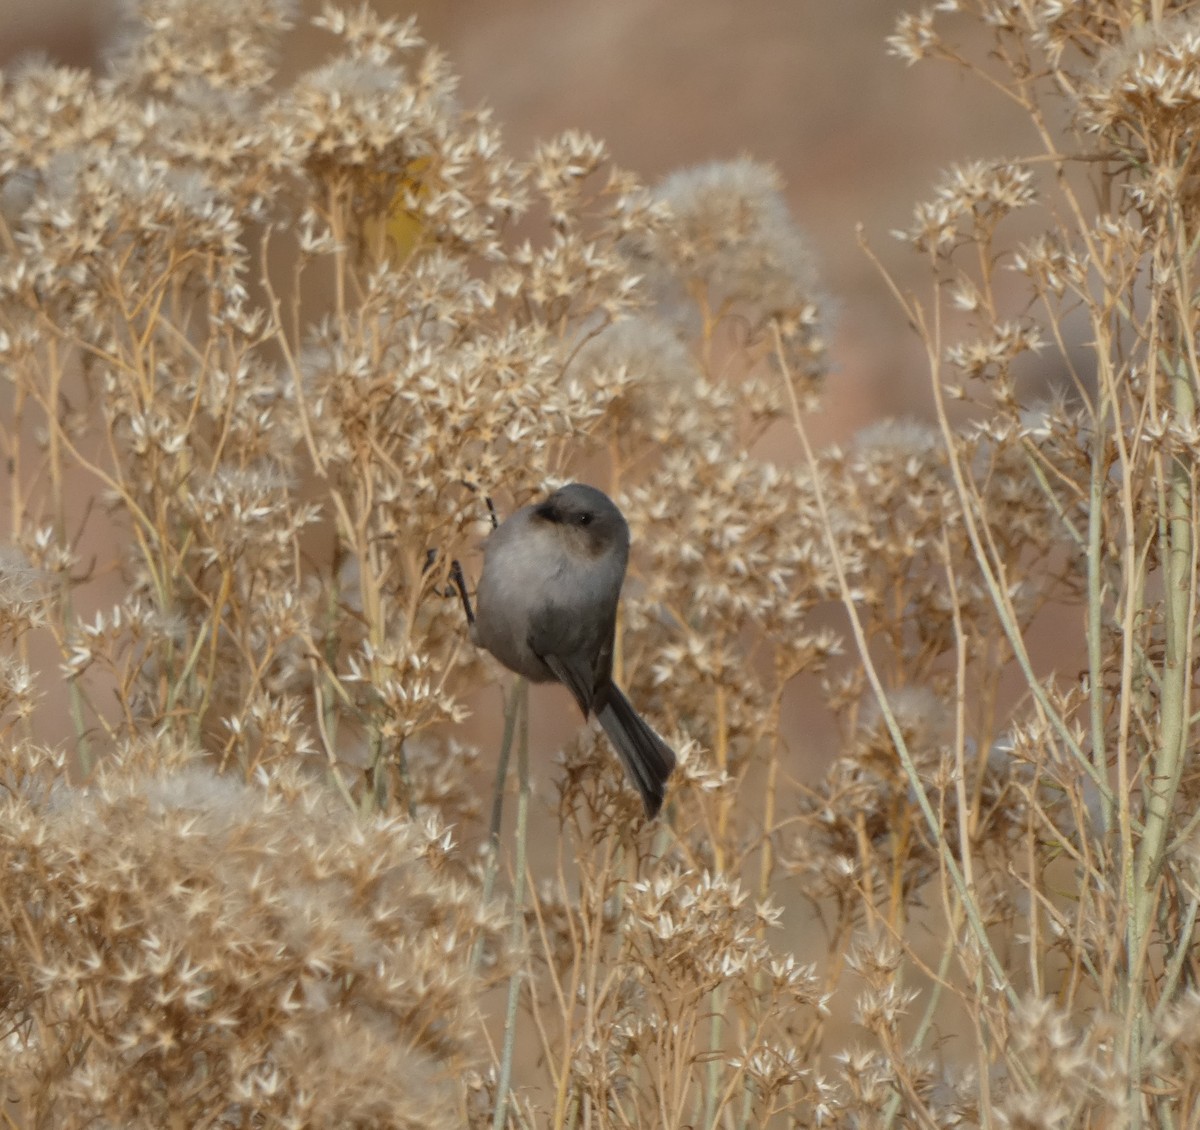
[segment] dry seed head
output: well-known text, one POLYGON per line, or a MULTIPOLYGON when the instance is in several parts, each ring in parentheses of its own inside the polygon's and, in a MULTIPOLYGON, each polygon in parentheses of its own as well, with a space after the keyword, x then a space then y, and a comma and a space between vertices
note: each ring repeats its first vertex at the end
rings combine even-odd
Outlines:
POLYGON ((262 786, 248 787, 199 767, 139 770, 138 759, 180 759, 162 745, 129 753, 87 792, 60 785, 49 795, 27 786, 4 796, 6 870, 16 885, 11 907, 38 906, 33 920, 23 911, 5 926, 5 966, 38 993, 8 1002, 36 1024, 3 1048, 7 1079, 59 1077, 54 1095, 25 1095, 57 1125, 167 1118, 166 1101, 173 1117, 200 1120, 223 1110, 269 1119, 403 1126, 452 1123, 451 1075, 475 1036, 471 999, 477 988, 467 967, 473 936, 481 930, 494 946, 500 927, 482 916, 475 891, 429 870, 421 827, 388 819, 357 821, 335 797, 294 775, 266 775, 262 786), (66 1057, 81 1023, 88 1027, 87 1052, 66 1057), (93 1003, 85 1019, 76 1006, 81 993, 93 1003), (38 1037, 55 1027, 58 1039, 38 1037))
POLYGON ((46 584, 48 578, 42 571, 34 567, 21 549, 11 546, 0 546, 0 637, 8 640, 11 645, 24 631, 43 625, 45 616, 44 603, 47 597, 46 584))
POLYGON ((292 26, 297 6, 294 0, 124 0, 126 26, 110 56, 111 74, 130 93, 168 93, 196 78, 215 88, 247 91, 265 86, 273 76, 279 36, 292 26))
POLYGON ((1039 353, 1045 345, 1042 329, 1035 324, 1006 322, 990 326, 987 337, 949 347, 946 352, 946 360, 968 379, 980 379, 1007 378, 1015 360, 1026 353, 1039 353))
POLYGON ((320 15, 313 19, 314 26, 322 28, 344 40, 353 55, 383 61, 412 51, 425 45, 424 39, 418 34, 415 16, 402 21, 392 18, 384 18, 365 3, 349 10, 340 8, 326 2, 320 15))
POLYGON ((1173 14, 1162 20, 1140 22, 1131 27, 1123 39, 1106 50, 1100 57, 1082 97, 1091 128, 1097 131, 1125 127, 1145 137, 1151 133, 1145 128, 1156 119, 1154 132, 1167 133, 1159 128, 1165 118, 1176 128, 1186 128, 1200 110, 1200 21, 1194 13, 1173 14))
POLYGON ((965 241, 989 238, 997 223, 1011 212, 1031 205, 1036 199, 1032 169, 1012 161, 973 161, 951 166, 936 184, 934 200, 917 205, 915 212, 915 223, 908 229, 892 233, 899 239, 910 243, 915 249, 940 256, 947 256, 965 241))
POLYGON ((611 398, 599 432, 610 437, 611 442, 632 453, 648 442, 665 449, 731 436, 740 401, 733 389, 707 381, 675 327, 648 314, 616 320, 612 325, 588 337, 566 372, 567 378, 579 380, 611 398))
POLYGON ((629 240, 629 253, 664 315, 684 326, 695 326, 697 296, 701 296, 703 317, 715 319, 736 311, 749 318, 752 335, 758 335, 771 323, 779 328, 793 376, 813 379, 823 374, 825 367, 822 307, 826 304, 819 287, 814 257, 788 210, 777 173, 767 166, 744 159, 701 166, 671 175, 658 186, 653 197, 668 210, 670 219, 638 240, 629 240))
POLYGON ((895 31, 887 40, 889 53, 902 59, 908 66, 933 55, 942 42, 934 27, 935 10, 927 6, 918 13, 905 12, 898 17, 895 31))

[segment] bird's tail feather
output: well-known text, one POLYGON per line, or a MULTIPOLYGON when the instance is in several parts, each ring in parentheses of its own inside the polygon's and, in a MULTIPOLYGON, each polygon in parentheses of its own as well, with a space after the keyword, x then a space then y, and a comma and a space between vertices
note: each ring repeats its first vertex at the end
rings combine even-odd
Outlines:
POLYGON ((614 682, 603 706, 597 713, 598 720, 619 755, 629 778, 641 795, 648 819, 653 819, 662 807, 666 783, 676 763, 675 753, 640 716, 614 682))

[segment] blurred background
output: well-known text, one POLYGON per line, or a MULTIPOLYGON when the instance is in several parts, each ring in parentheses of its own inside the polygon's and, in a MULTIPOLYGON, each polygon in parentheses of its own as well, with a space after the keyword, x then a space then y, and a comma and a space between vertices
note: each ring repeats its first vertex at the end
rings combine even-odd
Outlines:
MULTIPOLYGON (((572 127, 603 138, 617 162, 651 182, 683 166, 746 155, 771 163, 782 173, 793 212, 811 238, 834 311, 830 340, 833 368, 823 414, 812 422, 813 433, 826 441, 842 440, 880 416, 929 415, 928 377, 920 347, 879 274, 857 245, 856 224, 903 287, 929 292, 924 261, 890 236, 893 229, 908 226, 915 201, 926 198, 939 171, 951 161, 1025 154, 1037 144, 1027 126, 999 95, 939 63, 910 67, 886 53, 885 41, 900 13, 918 10, 918 0, 625 0, 597 4, 554 0, 371 0, 377 12, 416 16, 423 35, 446 52, 461 79, 463 102, 493 106, 513 154, 524 155, 535 141, 572 127)), ((122 0, 0 0, 0 66, 32 51, 78 67, 102 67, 106 46, 119 26, 122 0)), ((302 0, 283 73, 319 64, 331 40, 306 25, 323 0, 302 0)), ((962 26, 963 36, 978 36, 978 21, 962 26)))

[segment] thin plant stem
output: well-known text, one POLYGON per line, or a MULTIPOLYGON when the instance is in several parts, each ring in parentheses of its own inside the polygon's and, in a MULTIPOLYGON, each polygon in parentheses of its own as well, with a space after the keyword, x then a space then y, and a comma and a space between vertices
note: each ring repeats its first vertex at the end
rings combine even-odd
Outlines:
MULTIPOLYGON (((512 688, 506 699, 504 714, 504 726, 498 760, 494 787, 481 900, 486 905, 492 898, 498 865, 503 809, 504 793, 519 707, 518 689, 524 682, 520 679, 512 688)), ((473 973, 477 972, 482 956, 483 939, 476 940, 470 967, 473 973)))
MULTIPOLYGON (((801 417, 799 404, 786 373, 784 381, 790 401, 795 429, 803 447, 805 458, 813 474, 815 499, 828 535, 828 544, 845 607, 868 680, 875 695, 883 719, 923 816, 938 847, 940 857, 962 902, 973 937, 988 966, 994 984, 1005 996, 1012 1008, 1018 1006, 1018 997, 1009 977, 989 938, 978 906, 972 897, 961 870, 940 833, 939 822, 912 759, 902 732, 888 702, 886 692, 870 654, 862 623, 850 592, 849 584, 833 534, 814 453, 801 417)), ((778 356, 785 356, 781 342, 778 356)))
MULTIPOLYGON (((528 683, 519 678, 513 689, 514 714, 519 715, 520 723, 517 746, 519 787, 516 832, 514 888, 512 914, 511 941, 515 953, 523 951, 524 931, 523 913, 526 881, 528 813, 530 792, 528 757, 528 683)), ((516 1038, 517 1016, 521 986, 527 974, 523 960, 519 961, 510 976, 505 1016, 504 1036, 497 1088, 497 1100, 493 1118, 493 1130, 502 1130, 506 1123, 516 1038)))

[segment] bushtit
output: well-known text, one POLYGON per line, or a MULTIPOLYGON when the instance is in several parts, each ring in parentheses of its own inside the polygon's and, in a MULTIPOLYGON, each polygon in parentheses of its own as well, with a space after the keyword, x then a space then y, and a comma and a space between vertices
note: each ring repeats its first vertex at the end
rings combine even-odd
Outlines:
POLYGON ((562 487, 542 502, 519 509, 493 531, 485 543, 472 639, 513 671, 536 683, 559 681, 571 691, 585 716, 594 713, 617 752, 651 819, 661 810, 666 782, 676 763, 674 752, 637 713, 611 676, 617 606, 628 558, 630 537, 627 523, 617 506, 600 490, 578 483, 562 487))

